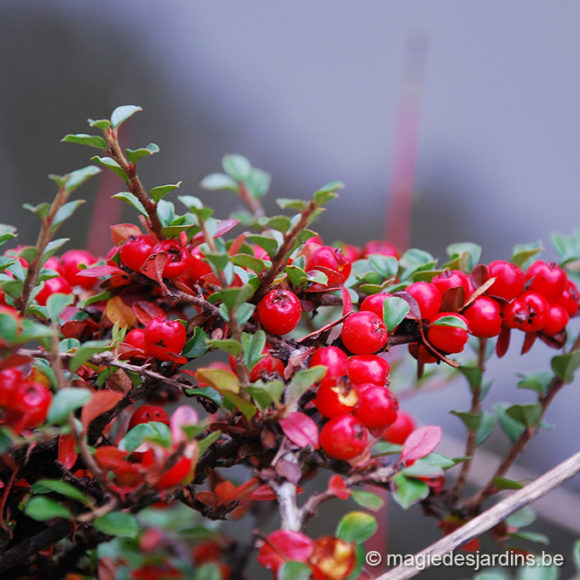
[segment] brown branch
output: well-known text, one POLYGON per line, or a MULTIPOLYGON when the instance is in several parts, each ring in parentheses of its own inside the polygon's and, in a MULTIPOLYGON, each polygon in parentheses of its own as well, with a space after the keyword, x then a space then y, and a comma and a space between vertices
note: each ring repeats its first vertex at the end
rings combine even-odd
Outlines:
POLYGON ((162 226, 157 213, 157 204, 150 199, 140 179, 137 174, 135 165, 127 160, 118 141, 118 133, 116 128, 110 128, 103 133, 108 147, 108 151, 111 156, 119 165, 127 176, 131 193, 133 193, 141 203, 147 212, 151 229, 159 238, 163 237, 161 232, 162 226))
MULTIPOLYGON (((468 541, 481 535, 502 521, 511 514, 525 506, 534 502, 580 472, 580 452, 578 452, 543 475, 530 484, 514 493, 488 510, 437 542, 414 555, 415 562, 420 562, 428 567, 435 559, 451 552, 468 541)), ((415 567, 407 567, 402 565, 380 576, 375 580, 404 580, 412 577, 425 570, 424 565, 419 569, 415 567)))

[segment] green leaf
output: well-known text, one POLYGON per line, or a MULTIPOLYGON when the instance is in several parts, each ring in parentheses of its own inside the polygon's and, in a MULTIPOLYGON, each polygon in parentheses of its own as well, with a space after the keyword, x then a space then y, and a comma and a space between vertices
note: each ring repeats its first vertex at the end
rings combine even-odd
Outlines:
POLYGON ((205 256, 211 265, 215 266, 216 273, 217 272, 223 271, 229 263, 230 259, 229 255, 226 253, 220 253, 206 252, 205 256))
POLYGON ((46 521, 55 518, 72 519, 72 514, 68 508, 60 503, 42 496, 37 496, 31 498, 26 505, 24 511, 27 516, 38 521, 46 521))
POLYGON ((362 543, 374 535, 377 529, 377 523, 374 517, 370 514, 360 511, 354 511, 348 513, 342 517, 336 529, 335 536, 347 542, 362 543))
POLYGON ((208 367, 206 368, 197 369, 195 377, 198 382, 202 382, 208 384, 223 394, 226 392, 238 393, 240 389, 239 381, 236 375, 229 370, 208 367))
POLYGON ((518 528, 526 527, 533 523, 536 519, 536 514, 529 506, 525 506, 512 514, 506 518, 505 523, 511 526, 518 528))
POLYGON ((33 213, 42 219, 46 218, 51 208, 51 204, 46 202, 41 203, 34 206, 28 203, 23 204, 23 208, 33 213))
POLYGON ((46 306, 50 320, 54 322, 58 322, 60 316, 63 310, 74 302, 74 297, 69 294, 57 293, 51 295, 47 300, 46 306))
POLYGON ((66 422, 70 414, 85 405, 92 398, 92 392, 84 388, 63 388, 56 393, 52 401, 47 418, 47 422, 51 424, 61 424, 66 422))
POLYGON ((278 405, 284 390, 284 382, 276 380, 265 382, 260 380, 252 385, 248 386, 246 390, 259 406, 263 410, 267 409, 272 403, 278 405))
POLYGON ((92 500, 85 494, 69 483, 59 480, 41 479, 33 484, 31 490, 33 494, 42 494, 54 492, 80 502, 88 507, 92 507, 94 505, 92 500))
POLYGON ((250 372, 256 364, 265 356, 263 352, 266 342, 266 336, 264 330, 260 330, 253 334, 245 333, 242 334, 242 343, 244 355, 244 363, 250 372))
POLYGON ((481 386, 482 378, 482 374, 481 369, 474 365, 461 365, 457 370, 463 374, 466 378, 472 391, 473 391, 481 386))
POLYGON ((573 552, 574 564, 577 570, 580 571, 580 540, 576 540, 573 547, 573 552))
POLYGON ((317 365, 307 369, 299 371, 293 376, 286 392, 286 404, 290 407, 297 403, 304 393, 314 384, 320 381, 326 373, 327 369, 324 365, 317 365))
POLYGON ((407 509, 417 502, 424 499, 429 495, 430 489, 426 483, 417 479, 404 477, 406 476, 401 473, 397 473, 393 478, 393 482, 395 485, 395 490, 393 493, 393 497, 398 504, 404 509, 407 509))
POLYGON ((221 571, 219 568, 217 563, 211 562, 206 562, 200 566, 195 568, 195 573, 192 580, 222 580, 222 575, 221 571))
POLYGON ((111 122, 107 119, 94 120, 89 118, 88 122, 91 127, 99 129, 103 131, 107 130, 111 126, 111 122))
POLYGON ((198 358, 206 354, 210 349, 208 342, 208 336, 200 326, 195 326, 194 333, 191 339, 187 341, 182 352, 183 356, 189 359, 194 358, 198 358))
POLYGON ((213 402, 218 406, 221 407, 223 403, 223 396, 215 389, 211 387, 204 387, 200 388, 186 389, 186 394, 189 396, 200 396, 205 398, 213 402))
POLYGON ((221 435, 221 431, 217 430, 218 431, 214 431, 203 439, 198 442, 199 457, 201 457, 206 450, 217 441, 218 441, 221 435))
POLYGON ((523 268, 524 268, 531 259, 533 257, 544 250, 541 240, 540 241, 527 244, 519 244, 514 247, 512 256, 510 259, 511 262, 523 268))
POLYGON ((263 235, 259 235, 253 234, 248 236, 247 239, 251 242, 255 243, 266 251, 270 256, 275 255, 278 249, 279 245, 278 241, 271 235, 265 235, 268 234, 273 234, 272 230, 270 230, 263 235))
POLYGON ((257 409, 255 405, 238 395, 230 391, 223 390, 224 399, 240 410, 245 417, 250 421, 256 413, 257 409))
POLYGON ((266 262, 263 260, 255 257, 248 254, 236 254, 230 258, 232 263, 243 268, 248 268, 260 275, 266 267, 266 262))
POLYGON ((1 342, 9 345, 15 343, 18 333, 18 323, 14 316, 8 313, 0 312, 0 338, 1 342))
POLYGON ((250 193, 253 198, 258 199, 262 198, 267 192, 270 186, 271 178, 267 172, 256 168, 252 168, 249 177, 245 180, 245 184, 250 193))
POLYGON ((217 348, 235 356, 242 352, 242 347, 239 342, 233 339, 218 339, 214 340, 208 340, 207 342, 211 348, 217 348))
POLYGON ((313 197, 313 201, 318 205, 324 205, 329 201, 337 197, 336 191, 344 188, 344 184, 339 181, 334 181, 327 184, 314 192, 313 197))
POLYGON ((175 184, 171 184, 160 186, 155 187, 150 190, 149 194, 152 199, 156 202, 163 198, 171 192, 180 187, 183 181, 180 181, 175 184))
POLYGON ((523 483, 506 478, 506 477, 499 476, 494 478, 493 483, 494 487, 500 490, 515 490, 520 489, 524 487, 523 483))
POLYGON ((527 427, 535 427, 541 419, 543 412, 542 404, 536 403, 535 404, 513 405, 508 408, 506 412, 510 417, 519 423, 524 425, 527 427))
POLYGON ((245 285, 237 288, 228 288, 215 293, 210 296, 210 302, 215 303, 221 300, 229 312, 231 312, 252 297, 255 291, 253 287, 249 285, 245 285))
POLYGON ((558 580, 559 572, 557 566, 549 566, 542 562, 542 558, 538 555, 536 558, 536 563, 532 566, 525 566, 520 568, 517 575, 517 580, 558 580))
POLYGON ((543 534, 535 532, 529 531, 519 531, 517 532, 507 533, 510 538, 525 540, 530 542, 537 543, 544 545, 549 545, 550 541, 549 537, 543 534))
POLYGON ((199 186, 204 189, 213 191, 222 190, 226 190, 236 192, 238 191, 238 185, 237 181, 222 173, 213 173, 203 178, 199 186))
POLYGON ((431 326, 446 326, 450 327, 461 328, 467 331, 467 326, 464 320, 463 320, 457 316, 452 315, 448 315, 442 317, 431 323, 431 326))
POLYGON ((109 349, 109 344, 107 340, 95 340, 93 341, 89 341, 83 344, 71 359, 69 365, 69 369, 74 373, 94 355, 109 349))
POLYGON ((136 113, 142 111, 142 107, 138 106, 130 105, 123 105, 125 106, 120 106, 114 109, 111 115, 111 124, 113 128, 117 128, 128 119, 136 113))
POLYGON ((133 150, 128 148, 126 150, 126 156, 129 162, 135 164, 143 158, 158 153, 160 149, 155 143, 149 143, 146 147, 133 150))
POLYGON ((106 534, 114 536, 130 538, 136 538, 139 532, 139 525, 136 519, 131 513, 117 511, 115 512, 111 512, 103 516, 96 518, 93 523, 94 527, 99 531, 106 534))
POLYGON ((517 421, 509 415, 506 412, 509 405, 504 403, 497 403, 493 408, 498 417, 500 425, 508 437, 514 442, 518 439, 525 429, 525 425, 517 421))
POLYGON ((379 511, 383 507, 385 503, 383 499, 378 495, 371 492, 356 490, 351 491, 351 498, 360 506, 373 511, 379 511))
POLYGON ((553 380, 553 375, 549 372, 543 372, 523 373, 518 373, 518 376, 522 378, 517 384, 517 388, 534 390, 541 395, 545 394, 548 390, 553 380))
POLYGON ((574 373, 580 365, 580 350, 562 355, 557 355, 551 359, 551 367, 557 377, 567 383, 574 381, 574 373))
POLYGON ((119 449, 132 453, 145 441, 156 443, 167 449, 171 448, 172 442, 172 438, 170 429, 166 424, 154 421, 138 424, 127 432, 118 445, 119 449))
MULTIPOLYGON (((379 274, 382 279, 390 279, 396 276, 398 269, 398 263, 397 259, 391 256, 386 256, 377 254, 373 254, 367 257, 369 267, 375 272, 379 274)), ((371 280, 367 280, 365 281, 371 282, 371 280)))
POLYGON ((388 333, 392 332, 403 320, 411 308, 408 303, 401 298, 392 296, 383 301, 383 317, 388 333))
POLYGON ((291 227, 291 221, 289 217, 284 215, 278 215, 264 220, 262 225, 268 228, 271 228, 279 231, 283 233, 287 232, 291 227))
POLYGON ((120 192, 112 196, 113 198, 121 200, 128 204, 140 213, 145 216, 149 215, 141 202, 133 193, 129 192, 120 192))
POLYGON ((291 209, 301 211, 306 207, 306 201, 299 199, 281 198, 277 198, 276 202, 281 209, 291 209))
POLYGON ((91 160, 108 169, 122 178, 126 182, 128 183, 128 177, 124 171, 121 167, 115 160, 110 157, 93 156, 91 160))
POLYGON ((576 261, 580 259, 580 229, 576 229, 571 237, 558 233, 553 233, 551 237, 553 245, 560 257, 562 265, 572 261, 576 261))
POLYGON ((305 563, 297 561, 285 561, 278 571, 277 576, 278 580, 309 580, 311 577, 311 569, 309 565, 305 563))
POLYGON ((468 432, 472 432, 477 430, 480 427, 482 418, 482 413, 461 412, 459 411, 451 410, 450 413, 460 418, 463 422, 467 428, 468 432))
POLYGON ((0 245, 4 244, 7 241, 16 237, 16 228, 10 225, 0 224, 0 245))
POLYGON ((481 255, 482 248, 478 245, 470 242, 465 242, 461 243, 455 243, 447 246, 446 250, 451 262, 444 266, 454 269, 459 269, 465 272, 471 272, 479 262, 481 255))
POLYGON ((397 455, 401 453, 402 449, 402 445, 395 444, 385 441, 379 441, 373 445, 372 450, 372 456, 393 455, 397 455))
POLYGON ((78 208, 85 203, 85 200, 79 199, 64 204, 57 212, 54 218, 53 224, 51 230, 54 233, 62 223, 66 220, 71 217, 78 208))
POLYGON ((66 142, 88 146, 98 148, 107 151, 107 145, 105 139, 102 137, 97 135, 79 134, 68 134, 60 141, 66 142))
POLYGON ((100 169, 92 165, 82 168, 71 172, 65 175, 62 179, 67 192, 69 194, 71 193, 92 177, 100 173, 100 169))
POLYGON ((250 175, 252 167, 248 159, 240 155, 234 154, 225 155, 222 161, 222 166, 226 174, 227 174, 233 179, 237 181, 245 181, 250 175))
POLYGON ((431 254, 423 250, 414 248, 409 250, 400 258, 399 262, 402 267, 407 270, 413 270, 431 263, 435 261, 435 260, 431 254))
POLYGON ((477 430, 475 441, 476 446, 482 445, 492 433, 498 421, 498 418, 496 414, 487 412, 482 412, 481 416, 481 420, 479 426, 477 430))

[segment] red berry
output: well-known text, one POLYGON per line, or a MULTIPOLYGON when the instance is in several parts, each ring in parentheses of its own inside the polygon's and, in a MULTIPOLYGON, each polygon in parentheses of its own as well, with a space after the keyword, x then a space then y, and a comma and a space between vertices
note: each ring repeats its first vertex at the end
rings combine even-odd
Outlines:
POLYGON ((526 291, 510 303, 505 305, 503 309, 504 323, 509 328, 516 328, 526 332, 535 332, 542 329, 548 317, 549 305, 545 297, 537 292, 526 291))
POLYGON ((408 345, 408 350, 411 355, 421 363, 425 364, 437 362, 438 359, 422 344, 416 343, 412 343, 408 345))
POLYGON ((16 368, 8 368, 0 371, 0 407, 7 407, 14 392, 20 385, 26 381, 20 369, 16 368))
POLYGON ((408 413, 404 411, 400 411, 395 422, 390 425, 383 434, 382 438, 394 444, 402 445, 410 434, 415 430, 415 422, 412 416, 408 413))
POLYGON ((257 312, 262 326, 269 332, 279 335, 283 335, 288 333, 295 329, 300 320, 302 312, 302 308, 299 300, 295 294, 290 291, 281 289, 273 289, 258 303, 257 312))
POLYGON ((366 388, 361 388, 358 403, 353 414, 369 429, 384 429, 396 420, 398 408, 398 402, 390 390, 384 387, 372 385, 366 388))
POLYGON ((189 260, 189 267, 188 271, 189 275, 193 281, 200 281, 205 276, 212 273, 211 267, 201 252, 198 245, 191 252, 189 260))
POLYGON ((349 381, 342 378, 336 379, 327 379, 321 382, 314 402, 321 414, 326 417, 330 418, 339 416, 351 412, 354 408, 359 398, 357 389, 350 385, 349 381))
POLYGON ((468 332, 463 326, 468 327, 466 319, 461 315, 448 312, 443 312, 438 315, 432 320, 427 333, 427 337, 432 346, 441 351, 448 353, 457 353, 462 351, 468 339, 468 332), (436 324, 436 322, 448 317, 449 324, 436 324), (456 326, 451 324, 458 324, 456 326))
POLYGON ((369 255, 378 254, 386 256, 392 256, 398 258, 398 254, 396 249, 394 245, 388 241, 382 240, 374 240, 369 242, 364 246, 362 254, 364 258, 369 255))
POLYGON ((364 383, 371 383, 383 386, 386 384, 390 369, 389 363, 384 359, 377 355, 355 355, 348 358, 347 371, 350 382, 356 385, 364 383))
POLYGON ((578 289, 574 283, 570 280, 568 280, 567 286, 558 301, 566 310, 569 316, 573 316, 577 312, 580 305, 580 293, 578 289))
POLYGON ((387 292, 382 292, 372 295, 366 297, 361 304, 360 309, 362 311, 370 311, 376 314, 379 318, 383 319, 383 304, 386 299, 391 295, 387 292))
POLYGON ((349 460, 361 454, 365 448, 367 443, 367 431, 361 421, 350 414, 346 414, 331 419, 325 424, 320 433, 320 444, 323 450, 331 457, 342 460, 349 460))
POLYGON ((155 482, 154 487, 159 490, 171 488, 179 485, 185 482, 186 478, 191 474, 192 466, 192 459, 181 455, 173 466, 162 475, 160 479, 155 482))
POLYGON ((353 353, 358 354, 372 354, 382 349, 387 343, 388 335, 386 327, 382 319, 372 312, 366 311, 357 312, 348 317, 343 324, 341 335, 342 340, 346 348, 353 353))
POLYGON ((442 298, 441 293, 436 285, 421 281, 412 284, 405 289, 405 291, 415 298, 419 306, 422 319, 430 320, 435 317, 441 308, 442 298))
POLYGON ((566 288, 568 279, 566 272, 555 263, 549 263, 539 260, 529 266, 526 272, 526 280, 530 282, 528 288, 529 291, 534 291, 542 295, 549 303, 553 303, 559 299, 566 288))
POLYGON ((475 300, 471 306, 464 311, 464 315, 468 322, 470 333, 477 337, 484 338, 488 338, 496 336, 500 334, 502 326, 501 308, 497 301, 489 297, 481 296, 475 300))
POLYGON ((146 235, 142 235, 137 237, 132 236, 127 239, 124 244, 120 247, 119 252, 122 262, 131 270, 138 272, 143 264, 150 255, 154 253, 153 249, 157 242, 152 236, 146 235))
POLYGON ((331 346, 317 349, 312 355, 309 362, 309 368, 318 365, 323 365, 327 367, 327 370, 324 378, 332 378, 344 376, 347 372, 347 365, 348 357, 345 352, 337 347, 331 346))
POLYGON ((432 284, 436 286, 442 296, 447 290, 458 287, 463 288, 466 300, 471 294, 471 282, 468 276, 463 272, 459 270, 445 270, 434 277, 431 281, 432 284))
POLYGON ((139 328, 135 328, 128 332, 126 336, 124 342, 136 348, 144 351, 146 350, 145 337, 145 331, 139 328))
POLYGON ((160 316, 151 320, 144 329, 146 352, 162 361, 168 361, 173 359, 170 355, 178 355, 182 350, 186 341, 186 332, 184 327, 180 322, 160 316))
POLYGON ((552 304, 549 308, 547 319, 542 329, 543 333, 549 336, 553 336, 563 330, 569 322, 569 316, 565 308, 560 304, 552 304))
POLYGON ((174 240, 163 240, 155 245, 153 249, 153 253, 162 252, 166 254, 168 258, 163 269, 162 277, 171 279, 176 278, 184 274, 188 267, 189 255, 186 249, 182 247, 178 241, 174 240))
POLYGON ((155 405, 143 405, 134 412, 129 423, 128 429, 131 429, 139 424, 151 422, 153 421, 163 423, 169 426, 169 417, 166 411, 162 407, 155 405))
POLYGON ((5 417, 6 423, 13 427, 16 423, 20 427, 15 430, 19 431, 23 428, 32 428, 36 427, 45 421, 50 406, 52 401, 52 395, 48 388, 39 383, 25 382, 18 385, 14 390, 11 398, 8 404, 8 410, 5 417))
POLYGON ((73 286, 80 286, 86 289, 91 289, 96 285, 97 279, 78 275, 84 268, 93 265, 97 260, 91 253, 85 250, 69 250, 63 254, 60 260, 60 272, 65 279, 73 286))
POLYGON ((45 281, 43 286, 40 291, 36 295, 36 300, 39 305, 45 306, 50 296, 57 293, 64 294, 72 294, 72 288, 68 281, 63 277, 54 277, 56 278, 51 278, 45 281))
POLYGON ((511 301, 523 292, 525 281, 525 276, 522 270, 515 264, 505 261, 492 261, 487 267, 488 275, 488 279, 494 276, 495 280, 491 286, 487 291, 489 295, 499 297, 507 301, 511 301))
MULTIPOLYGON (((317 539, 314 543, 314 547, 313 552, 309 560, 310 567, 314 580, 343 580, 349 577, 355 568, 357 560, 357 551, 354 544, 333 536, 324 536, 317 539)), ((357 575, 357 578, 362 578, 357 575)))
POLYGON ((319 270, 326 274, 328 278, 328 284, 343 284, 350 274, 351 268, 351 263, 342 253, 338 248, 333 248, 329 246, 321 246, 312 254, 306 265, 306 271, 319 270))

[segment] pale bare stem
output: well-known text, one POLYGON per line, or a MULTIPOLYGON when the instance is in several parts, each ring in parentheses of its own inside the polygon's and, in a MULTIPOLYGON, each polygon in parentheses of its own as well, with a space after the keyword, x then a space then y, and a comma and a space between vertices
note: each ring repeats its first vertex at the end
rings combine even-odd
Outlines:
POLYGON ((127 160, 118 141, 118 133, 116 129, 110 128, 103 133, 108 147, 108 151, 112 158, 116 161, 126 174, 129 180, 129 186, 131 191, 141 203, 147 212, 151 229, 158 237, 162 238, 162 226, 157 213, 157 204, 150 199, 140 179, 137 174, 135 165, 127 160))
MULTIPOLYGON (((473 458, 476 448, 476 444, 477 430, 471 430, 468 434, 466 442, 465 455, 468 459, 462 464, 461 470, 456 482, 451 492, 452 497, 458 498, 463 490, 472 466, 473 458)), ((481 396, 482 380, 480 383, 472 388, 472 402, 470 412, 473 416, 481 412, 481 396)), ((479 339, 478 362, 478 367, 481 373, 482 379, 485 368, 485 356, 487 340, 486 338, 479 339)))
MULTIPOLYGON (((511 514, 525 506, 530 504, 559 486, 572 477, 580 473, 580 451, 551 470, 481 514, 453 532, 415 555, 413 560, 429 567, 431 562, 451 552, 468 541, 480 536, 502 521, 511 514)), ((375 580, 403 580, 413 577, 426 569, 422 564, 421 569, 402 565, 380 576, 375 580)))
POLYGON ((311 217, 318 207, 318 206, 312 199, 301 212, 301 216, 297 223, 284 235, 284 241, 276 254, 272 259, 272 266, 262 275, 260 286, 256 292, 254 297, 256 301, 262 298, 269 289, 273 282, 286 265, 286 258, 298 236, 308 225, 311 217))
POLYGON ((42 221, 41 229, 36 244, 37 253, 34 259, 28 268, 24 282, 21 296, 16 299, 16 304, 21 313, 25 314, 32 290, 36 286, 44 253, 48 244, 52 238, 52 233, 51 231, 56 214, 66 201, 68 194, 65 186, 61 185, 47 215, 42 221))
MULTIPOLYGON (((281 482, 273 480, 269 484, 277 496, 281 518, 281 528, 286 530, 299 531, 302 525, 302 516, 297 504, 297 485, 290 481, 283 479, 281 482)), ((298 459, 293 452, 285 452, 279 456, 288 462, 298 464, 298 459)))
POLYGON ((264 211, 258 199, 254 198, 247 189, 247 188, 243 182, 238 182, 238 187, 239 195, 242 200, 248 207, 252 213, 254 218, 257 219, 264 216, 264 211))
POLYGON ((89 512, 80 515, 76 517, 77 522, 82 523, 89 523, 100 517, 105 515, 116 509, 119 504, 118 498, 114 497, 110 497, 108 501, 101 506, 95 508, 89 512))

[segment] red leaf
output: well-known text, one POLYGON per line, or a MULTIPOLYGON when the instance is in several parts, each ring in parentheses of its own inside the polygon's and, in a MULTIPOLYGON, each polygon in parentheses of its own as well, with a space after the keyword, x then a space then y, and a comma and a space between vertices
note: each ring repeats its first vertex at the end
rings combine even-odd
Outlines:
POLYGON ((160 316, 165 316, 165 312, 162 308, 155 304, 151 302, 143 301, 138 301, 132 306, 138 321, 145 326, 152 320, 160 316))
POLYGON ((88 268, 79 271, 76 275, 79 276, 91 278, 97 278, 120 273, 121 274, 126 274, 123 270, 116 266, 108 265, 99 265, 88 268))
POLYGON ((344 500, 348 499, 351 493, 341 476, 337 474, 333 474, 329 481, 328 491, 338 498, 344 500))
POLYGON ((157 252, 148 257, 140 268, 140 272, 147 277, 157 282, 166 294, 168 291, 163 281, 163 277, 162 275, 166 264, 169 258, 165 252, 157 252))
POLYGON ((290 530, 277 530, 270 534, 259 551, 257 559, 260 564, 275 573, 284 562, 289 560, 293 561, 306 562, 312 554, 313 550, 313 541, 302 533, 290 530))
POLYGON ((96 418, 102 414, 114 408, 120 400, 122 400, 125 396, 121 393, 107 390, 94 393, 90 401, 83 406, 81 414, 81 421, 85 430, 89 427, 90 423, 96 418))
POLYGON ((437 447, 441 440, 442 436, 442 431, 440 426, 425 426, 417 429, 410 434, 404 443, 400 458, 401 461, 407 461, 416 460, 425 457, 437 447))
POLYGON ((119 245, 120 243, 125 242, 130 236, 138 237, 143 234, 137 225, 124 223, 110 226, 112 240, 115 245, 119 245))
POLYGON ((496 345, 496 354, 498 358, 502 358, 506 353, 509 347, 510 342, 511 330, 510 328, 504 327, 501 332, 498 338, 496 345))
POLYGON ((304 414, 299 412, 292 412, 287 418, 280 420, 280 425, 287 438, 300 447, 305 447, 311 444, 316 450, 319 446, 319 434, 317 425, 311 418, 304 414))
POLYGON ((78 455, 75 448, 75 440, 73 434, 68 434, 64 435, 60 435, 58 443, 58 460, 66 469, 71 470, 74 465, 75 465, 78 455))
POLYGON ((349 291, 342 285, 341 290, 343 306, 343 313, 342 311, 343 317, 351 313, 353 309, 352 300, 349 291))
MULTIPOLYGON (((239 220, 229 219, 224 219, 220 221, 220 222, 213 236, 214 239, 222 236, 239 224, 239 220)), ((200 232, 192 238, 192 242, 194 245, 205 241, 204 232, 200 232)))
MULTIPOLYGON (((266 484, 263 484, 254 490, 249 498, 252 501, 272 501, 277 499, 276 493, 272 490, 270 486, 266 484)), ((296 493, 300 494, 304 492, 303 488, 301 486, 297 486, 296 493)))

